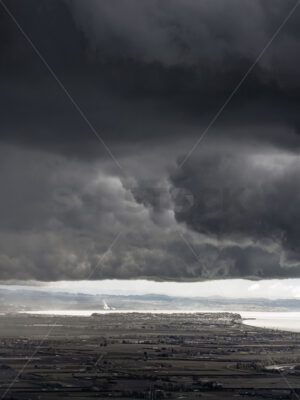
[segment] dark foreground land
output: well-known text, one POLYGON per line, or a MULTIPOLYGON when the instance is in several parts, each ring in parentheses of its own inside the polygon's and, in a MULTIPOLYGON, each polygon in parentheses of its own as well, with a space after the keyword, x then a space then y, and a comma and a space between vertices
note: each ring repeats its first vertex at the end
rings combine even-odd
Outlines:
POLYGON ((99 314, 91 317, 62 317, 11 315, 0 315, 0 399, 90 399, 94 398, 111 399, 208 399, 300 399, 300 334, 260 329, 242 325, 238 314, 140 314, 99 314), (273 368, 274 364, 281 366, 279 371, 273 368))

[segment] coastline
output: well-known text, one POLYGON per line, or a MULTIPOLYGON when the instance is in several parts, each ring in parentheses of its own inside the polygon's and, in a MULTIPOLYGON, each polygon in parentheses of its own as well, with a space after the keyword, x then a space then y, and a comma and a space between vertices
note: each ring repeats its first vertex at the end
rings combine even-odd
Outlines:
POLYGON ((240 314, 243 325, 259 328, 277 330, 296 333, 300 331, 300 312, 288 311, 281 312, 267 311, 257 311, 223 310, 145 310, 134 310, 130 309, 126 310, 110 309, 108 310, 47 310, 25 311, 19 312, 19 314, 49 316, 68 316, 89 317, 93 314, 105 315, 112 314, 159 314, 168 315, 181 314, 185 315, 190 314, 213 313, 223 313, 240 314))

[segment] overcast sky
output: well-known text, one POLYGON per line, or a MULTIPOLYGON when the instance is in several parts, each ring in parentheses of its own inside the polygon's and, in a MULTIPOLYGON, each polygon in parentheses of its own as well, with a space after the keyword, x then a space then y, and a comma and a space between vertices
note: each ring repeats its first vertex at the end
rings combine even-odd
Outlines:
MULTIPOLYGON (((155 281, 198 281, 229 278, 276 279, 300 277, 300 138, 299 134, 300 122, 300 7, 292 9, 297 2, 288 0, 110 0, 26 0, 26 7, 18 0, 8 0, 0 8, 0 104, 1 108, 0 163, 0 281, 16 280, 59 281, 95 279, 151 279, 155 281), (207 132, 196 148, 192 146, 207 132), (236 87, 234 97, 225 103, 236 87)), ((246 289, 252 293, 263 284, 250 282, 246 289)))

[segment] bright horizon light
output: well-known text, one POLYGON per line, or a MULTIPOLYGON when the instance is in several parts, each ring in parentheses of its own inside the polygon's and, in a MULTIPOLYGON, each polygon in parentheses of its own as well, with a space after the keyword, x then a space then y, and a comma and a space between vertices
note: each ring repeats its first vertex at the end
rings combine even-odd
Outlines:
POLYGON ((113 280, 91 281, 75 281, 39 282, 34 281, 18 283, 5 284, 2 282, 1 288, 17 290, 24 289, 58 292, 96 294, 119 295, 134 295, 157 294, 179 297, 210 297, 217 296, 231 298, 256 298, 279 299, 285 298, 294 299, 300 298, 300 279, 269 280, 253 281, 241 279, 233 279, 213 281, 197 282, 160 282, 141 279, 139 280, 113 280))

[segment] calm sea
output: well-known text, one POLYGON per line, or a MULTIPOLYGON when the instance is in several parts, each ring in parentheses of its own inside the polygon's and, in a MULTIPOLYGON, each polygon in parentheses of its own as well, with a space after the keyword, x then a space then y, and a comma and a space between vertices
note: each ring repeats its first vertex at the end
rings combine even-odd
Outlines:
POLYGON ((300 312, 276 312, 246 311, 204 310, 182 311, 184 310, 48 310, 46 311, 31 311, 26 313, 32 314, 47 315, 85 316, 87 317, 94 313, 104 314, 111 313, 131 313, 135 312, 140 313, 158 313, 169 314, 182 313, 213 312, 230 312, 239 313, 244 320, 245 324, 258 327, 276 329, 289 331, 300 332, 300 312))
POLYGON ((275 329, 291 331, 296 332, 300 332, 300 312, 240 312, 243 318, 251 318, 247 320, 243 320, 245 324, 258 327, 275 329), (256 319, 250 319, 254 317, 256 319))

